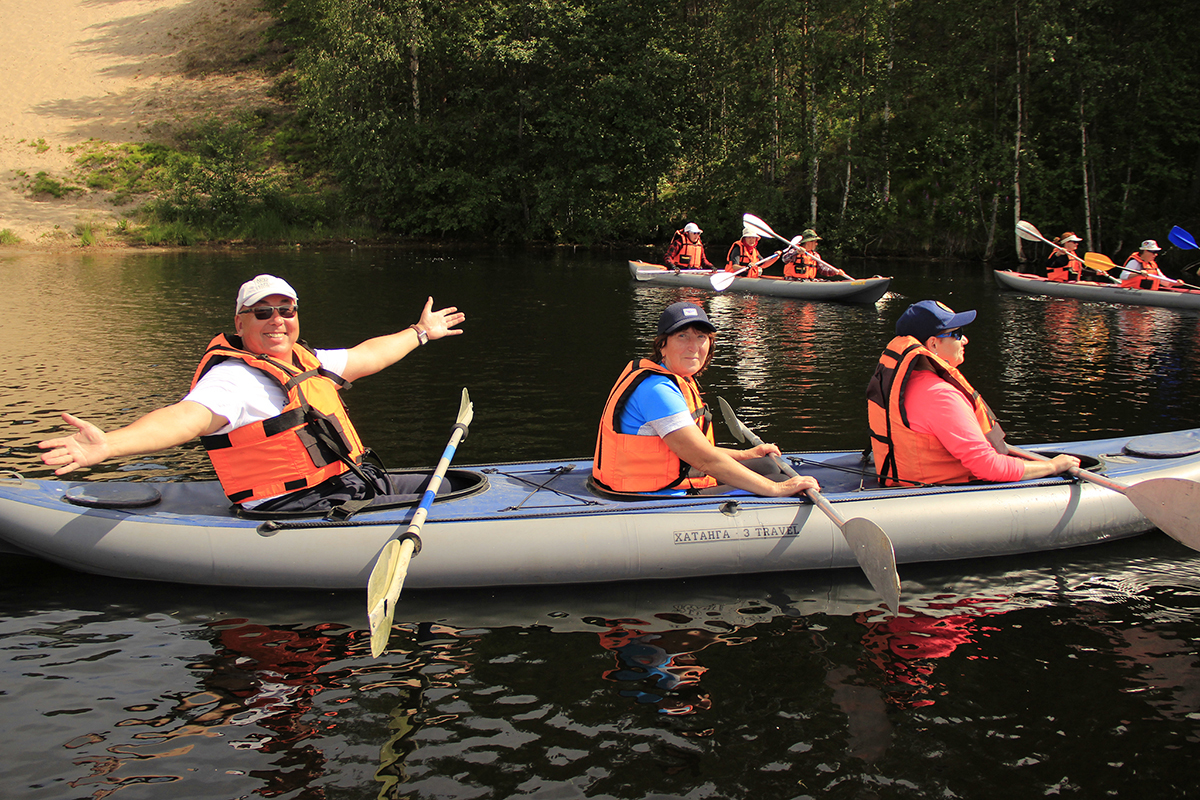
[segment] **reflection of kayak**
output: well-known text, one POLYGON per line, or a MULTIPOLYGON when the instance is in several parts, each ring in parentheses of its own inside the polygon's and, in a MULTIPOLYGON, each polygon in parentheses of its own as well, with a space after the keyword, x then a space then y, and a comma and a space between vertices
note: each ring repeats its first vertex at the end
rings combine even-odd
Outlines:
MULTIPOLYGON (((424 548, 413 561, 405 588, 432 588, 596 582, 851 567, 858 565, 836 525, 806 501, 745 496, 625 498, 605 497, 589 488, 590 460, 502 464, 449 470, 447 481, 457 494, 434 504, 422 534, 424 548)), ((215 481, 168 483, 92 482, 0 478, 0 540, 10 548, 85 572, 119 577, 214 585, 332 588, 363 588, 378 553, 389 538, 405 529, 411 509, 398 508, 359 513, 347 524, 304 519, 267 523, 234 515, 215 481)), ((878 490, 860 471, 859 453, 794 454, 790 457, 800 471, 818 477, 826 496, 846 518, 862 517, 877 523, 891 537, 899 563, 973 558, 1067 548, 1138 534, 1152 527, 1122 494, 1094 485, 1053 478, 1011 484, 878 490)), ((1153 477, 1200 478, 1200 433, 1199 429, 1172 434, 1080 442, 1051 449, 1077 454, 1115 480, 1135 483, 1153 477)))
POLYGON ((1200 309, 1200 291, 1183 288, 1153 290, 1122 288, 1116 284, 1088 282, 1067 282, 1053 281, 1042 277, 1006 271, 997 270, 993 272, 999 287, 1027 293, 1104 302, 1189 309, 1200 309))
MULTIPOLYGON (((886 293, 891 281, 890 277, 877 277, 844 281, 798 281, 769 276, 756 278, 739 277, 734 278, 727 291, 803 299, 857 303, 875 303, 886 293)), ((675 271, 659 265, 638 261, 630 261, 629 266, 632 276, 637 280, 658 285, 683 286, 715 291, 710 280, 715 271, 693 270, 675 271)))

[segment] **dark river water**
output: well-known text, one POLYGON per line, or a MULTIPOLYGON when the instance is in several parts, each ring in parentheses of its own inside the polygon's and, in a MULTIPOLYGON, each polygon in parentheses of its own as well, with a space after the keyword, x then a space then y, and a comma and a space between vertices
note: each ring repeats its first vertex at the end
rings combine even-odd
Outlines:
MULTIPOLYGON (((901 567, 903 615, 888 617, 858 571, 492 591, 404 593, 387 654, 371 659, 362 593, 214 589, 96 578, 21 557, 0 555, 0 798, 766 798, 923 798, 1195 796, 1200 792, 1200 555, 1154 532, 1131 540, 1051 554, 901 567)), ((963 369, 1001 417, 1011 442, 1023 444, 1200 427, 1200 313, 1039 298, 1000 292, 981 263, 838 262, 854 275, 891 274, 893 291, 875 306, 846 306, 652 287, 630 280, 625 254, 352 249, 328 251, 141 254, 1 253, 0 469, 46 478, 33 443, 59 430, 62 410, 111 428, 182 396, 208 339, 230 327, 237 285, 261 271, 285 276, 300 292, 304 337, 316 346, 343 347, 415 322, 426 296, 467 312, 466 335, 433 343, 386 372, 363 380, 347 396, 361 435, 392 466, 436 463, 465 386, 477 411, 456 463, 590 456, 602 402, 625 361, 644 352, 662 307, 684 297, 703 302, 722 333, 704 388, 729 400, 751 426, 786 450, 866 447, 865 383, 903 308, 926 297, 977 310, 963 369)), ((88 479, 178 480, 213 476, 202 450, 194 446, 98 467, 88 479)))

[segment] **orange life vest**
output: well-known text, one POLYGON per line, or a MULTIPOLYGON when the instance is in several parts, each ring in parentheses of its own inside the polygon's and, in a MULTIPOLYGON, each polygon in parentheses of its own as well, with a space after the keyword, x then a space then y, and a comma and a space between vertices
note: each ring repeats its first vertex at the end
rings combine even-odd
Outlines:
POLYGON ((944 362, 911 336, 897 336, 887 346, 868 385, 867 393, 869 425, 876 472, 882 486, 906 484, 948 484, 969 482, 973 477, 960 460, 950 454, 934 435, 914 431, 909 425, 903 402, 907 383, 918 357, 924 356, 940 377, 962 392, 971 404, 982 433, 999 453, 1006 453, 1004 434, 987 404, 958 370, 944 362))
POLYGON ((734 272, 744 267, 750 267, 746 273, 746 277, 760 277, 762 268, 750 266, 759 261, 760 257, 756 247, 748 247, 739 240, 731 245, 727 258, 727 264, 725 268, 726 272, 734 272))
MULTIPOLYGON (((1047 278, 1054 281, 1065 282, 1072 280, 1073 278, 1077 280, 1081 278, 1081 271, 1077 263, 1069 256, 1067 256, 1067 261, 1061 265, 1053 266, 1047 265, 1047 278)), ((1063 255, 1062 253, 1054 252, 1050 254, 1048 260, 1052 260, 1057 256, 1063 255)))
POLYGON ((1159 278, 1162 274, 1156 263, 1143 260, 1136 251, 1125 261, 1126 265, 1131 260, 1136 261, 1143 274, 1131 274, 1121 282, 1120 287, 1125 288, 1132 288, 1154 290, 1158 289, 1163 285, 1159 278))
POLYGON ((278 383, 288 398, 281 415, 234 429, 228 433, 200 437, 226 494, 233 503, 269 498, 316 485, 359 464, 364 449, 337 391, 346 382, 321 367, 316 354, 302 343, 293 347, 292 364, 242 349, 240 337, 220 334, 211 341, 193 377, 193 388, 210 368, 228 359, 239 359, 278 383))
POLYGON ((793 279, 812 280, 818 276, 818 262, 809 251, 801 247, 798 252, 796 258, 790 263, 785 265, 784 272, 784 277, 793 279))
POLYGON ((618 433, 620 414, 635 389, 647 378, 654 374, 663 375, 673 380, 683 394, 693 418, 704 435, 715 446, 711 412, 701 397, 698 385, 694 379, 682 377, 649 360, 643 359, 627 365, 609 395, 600 424, 593 466, 593 480, 611 491, 642 493, 674 488, 693 489, 705 488, 717 485, 717 481, 708 475, 689 479, 690 465, 682 461, 659 436, 618 433))
POLYGON ((704 264, 704 251, 702 242, 691 243, 682 229, 675 233, 673 239, 679 240, 681 244, 675 255, 674 264, 667 265, 685 269, 702 268, 704 264))

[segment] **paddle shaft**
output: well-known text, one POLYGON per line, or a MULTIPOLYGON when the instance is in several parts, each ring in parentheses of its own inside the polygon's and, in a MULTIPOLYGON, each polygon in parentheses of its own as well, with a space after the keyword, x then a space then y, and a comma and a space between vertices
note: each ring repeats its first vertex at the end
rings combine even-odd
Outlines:
MULTIPOLYGON (((1108 269, 1121 269, 1133 274, 1144 275, 1148 277, 1155 278, 1172 285, 1176 285, 1195 290, 1200 290, 1200 286, 1195 286, 1178 279, 1173 279, 1161 274, 1148 273, 1143 270, 1130 268, 1127 266, 1122 266, 1115 263, 1102 254, 1096 253, 1088 253, 1087 257, 1093 260, 1106 265, 1108 269)), ((1094 269, 1099 269, 1096 267, 1090 267, 1094 269)))
POLYGON ((779 257, 780 253, 776 252, 760 259, 753 264, 742 267, 733 272, 716 272, 710 276, 710 281, 714 289, 718 291, 722 291, 728 288, 732 283, 734 278, 752 268, 759 267, 779 257))
MULTIPOLYGON (((1128 488, 1127 485, 1079 468, 1072 468, 1067 472, 1073 477, 1094 483, 1101 486, 1124 494, 1128 488)), ((1052 459, 1042 454, 1024 450, 1018 447, 1008 444, 1007 448, 1010 453, 1029 460, 1050 462, 1052 459)))
MULTIPOLYGON (((752 214, 747 213, 743 215, 743 222, 764 232, 790 245, 791 241, 781 236, 772 229, 763 220, 752 214)), ((847 279, 852 280, 854 279, 843 271, 835 267, 810 251, 810 255, 822 265, 836 272, 847 279)))
POLYGON ((368 584, 368 619, 371 638, 372 657, 377 657, 386 649, 391 630, 395 604, 399 597, 411 558, 416 548, 416 542, 438 490, 453 458, 459 443, 465 435, 473 418, 473 405, 470 401, 468 392, 464 387, 458 416, 448 443, 405 533, 399 540, 393 538, 384 546, 372 570, 368 584))
POLYGON ((1027 239, 1031 236, 1036 240, 1043 242, 1049 245, 1053 248, 1066 254, 1068 258, 1076 262, 1082 266, 1105 275, 1111 280, 1111 276, 1108 276, 1106 270, 1100 269, 1089 264, 1078 256, 1059 245, 1045 238, 1036 227, 1026 221, 1021 221, 1017 227, 1017 231, 1020 236, 1027 239))

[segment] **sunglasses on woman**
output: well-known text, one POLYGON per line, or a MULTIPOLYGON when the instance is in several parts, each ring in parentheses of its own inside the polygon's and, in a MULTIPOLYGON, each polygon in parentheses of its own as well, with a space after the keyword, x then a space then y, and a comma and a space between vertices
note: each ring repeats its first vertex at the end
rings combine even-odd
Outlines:
POLYGON ((264 321, 271 319, 276 311, 283 319, 290 319, 296 316, 298 309, 298 305, 284 305, 282 306, 257 306, 244 309, 238 313, 245 314, 253 313, 257 320, 264 321))
POLYGON ((936 334, 936 338, 952 338, 956 340, 961 340, 966 334, 960 329, 955 329, 957 330, 947 331, 942 333, 936 334))

